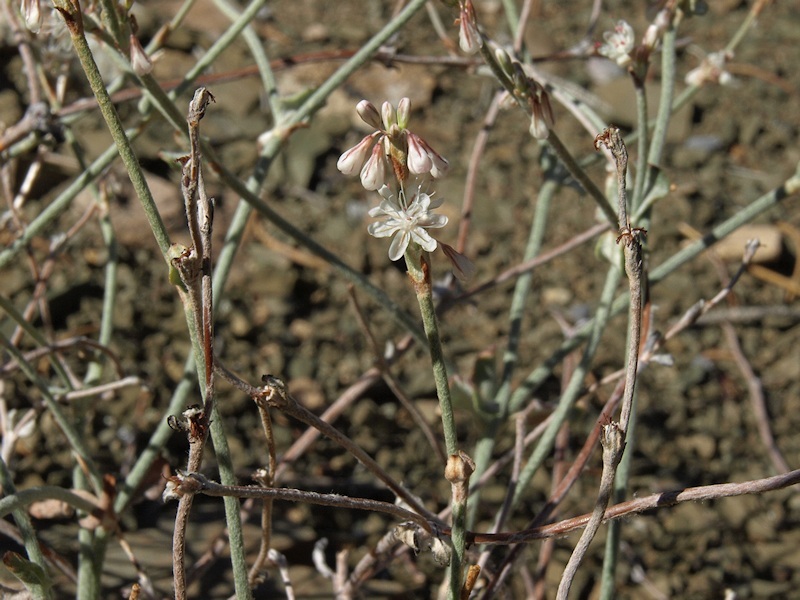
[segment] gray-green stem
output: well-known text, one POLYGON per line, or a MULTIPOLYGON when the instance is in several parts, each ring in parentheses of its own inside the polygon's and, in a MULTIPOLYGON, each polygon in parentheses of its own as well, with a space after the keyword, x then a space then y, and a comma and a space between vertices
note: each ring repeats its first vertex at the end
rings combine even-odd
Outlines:
MULTIPOLYGON (((433 297, 428 256, 418 245, 412 243, 404 254, 409 276, 413 284, 420 310, 431 359, 434 378, 440 408, 446 451, 450 458, 458 456, 458 445, 456 427, 447 372, 433 297)), ((466 545, 466 495, 460 499, 453 498, 452 547, 453 552, 450 564, 450 599, 457 600, 460 596, 461 584, 466 545)))

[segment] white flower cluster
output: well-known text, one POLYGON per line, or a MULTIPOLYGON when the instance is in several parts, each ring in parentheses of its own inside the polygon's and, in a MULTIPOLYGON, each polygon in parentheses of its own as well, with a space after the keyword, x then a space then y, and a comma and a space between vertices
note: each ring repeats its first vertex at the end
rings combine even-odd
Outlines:
POLYGON ((442 204, 442 200, 432 200, 432 195, 422 191, 420 182, 413 194, 406 193, 408 174, 438 178, 445 174, 450 165, 426 141, 407 129, 410 110, 410 99, 402 98, 395 109, 390 102, 385 102, 380 113, 370 102, 363 100, 357 104, 357 112, 362 120, 377 129, 340 156, 336 167, 346 175, 359 174, 362 185, 367 190, 377 190, 383 198, 379 206, 369 211, 369 215, 380 220, 368 226, 369 233, 377 238, 394 237, 389 248, 389 258, 394 261, 402 257, 412 242, 430 253, 437 248, 438 243, 425 229, 444 227, 449 219, 445 216, 430 212, 442 204))

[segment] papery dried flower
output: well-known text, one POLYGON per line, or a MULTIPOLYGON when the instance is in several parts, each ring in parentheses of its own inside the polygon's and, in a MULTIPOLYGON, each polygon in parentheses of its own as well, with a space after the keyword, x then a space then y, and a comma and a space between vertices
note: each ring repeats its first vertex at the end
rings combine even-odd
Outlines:
POLYGON ((137 37, 132 34, 130 36, 130 59, 134 72, 139 76, 149 74, 153 68, 153 64, 137 37))
POLYGON ((541 139, 546 139, 549 135, 549 131, 554 125, 554 116, 547 91, 539 84, 535 82, 535 92, 529 96, 531 108, 531 121, 529 131, 534 138, 541 139))
POLYGON ((403 256, 411 242, 418 244, 424 250, 430 252, 436 249, 437 241, 425 230, 429 228, 442 228, 448 223, 448 217, 430 212, 442 204, 442 200, 435 200, 428 194, 417 188, 410 202, 402 188, 396 197, 386 185, 379 190, 383 200, 380 205, 370 210, 368 214, 381 220, 368 226, 368 233, 377 238, 395 236, 389 248, 389 257, 393 262, 403 256))
POLYGON ((378 190, 381 186, 395 183, 387 179, 392 172, 400 186, 407 179, 409 172, 418 175, 430 174, 434 178, 439 178, 445 174, 449 166, 446 160, 431 148, 427 142, 407 129, 411 107, 409 98, 402 98, 398 104, 397 109, 389 102, 383 102, 380 113, 370 102, 363 100, 357 104, 357 112, 364 122, 372 126, 378 130, 366 136, 357 144, 343 153, 337 163, 337 168, 346 175, 353 175, 360 170, 361 184, 368 190, 378 190))
POLYGON ((459 3, 460 12, 458 21, 459 25, 459 45, 462 51, 468 54, 473 54, 479 51, 484 42, 478 30, 476 17, 472 0, 464 0, 459 3))
POLYGON ((474 275, 475 269, 475 265, 465 256, 457 251, 451 246, 442 242, 438 243, 444 253, 451 263, 455 276, 461 281, 467 281, 474 275))
MULTIPOLYGON (((518 62, 512 63, 513 73, 512 79, 516 96, 515 100, 519 102, 526 101, 528 106, 531 117, 529 132, 538 139, 546 139, 549 135, 549 131, 554 125, 554 117, 547 90, 537 81, 528 75, 522 65, 518 62)), ((508 104, 505 100, 500 104, 508 104)))
POLYGON ((723 51, 711 53, 706 56, 698 67, 690 71, 685 77, 685 81, 688 85, 695 86, 717 83, 721 85, 727 85, 733 82, 733 76, 725 69, 726 63, 734 57, 730 51, 723 51))
POLYGON ((634 47, 634 30, 625 20, 619 20, 616 25, 614 31, 608 31, 604 32, 603 37, 606 43, 600 46, 598 51, 601 55, 605 56, 614 61, 621 67, 626 67, 631 61, 631 53, 634 47))

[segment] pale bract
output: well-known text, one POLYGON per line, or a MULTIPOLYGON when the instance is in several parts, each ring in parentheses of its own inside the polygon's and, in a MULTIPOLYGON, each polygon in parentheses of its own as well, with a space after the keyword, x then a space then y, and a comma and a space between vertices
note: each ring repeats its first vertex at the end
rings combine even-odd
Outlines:
POLYGON ((394 262, 404 255, 410 243, 415 243, 428 252, 436 250, 438 242, 425 230, 431 228, 442 228, 448 223, 448 217, 430 212, 442 204, 442 200, 435 200, 428 194, 417 188, 410 202, 402 189, 396 197, 385 185, 379 190, 383 200, 380 205, 370 210, 369 215, 380 220, 369 225, 368 232, 376 238, 381 238, 394 236, 389 249, 389 258, 394 262))

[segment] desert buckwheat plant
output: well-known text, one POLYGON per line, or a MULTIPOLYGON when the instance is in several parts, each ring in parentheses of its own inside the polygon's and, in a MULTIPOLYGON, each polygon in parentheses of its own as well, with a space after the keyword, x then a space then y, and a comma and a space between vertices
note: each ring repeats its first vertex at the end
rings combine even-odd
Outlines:
POLYGON ((800 586, 796 540, 799 520, 800 276, 800 137, 797 10, 792 3, 667 0, 646 3, 538 2, 531 0, 343 0, 339 2, 192 0, 168 3, 127 0, 0 0, 0 551, 0 597, 45 599, 280 598, 472 598, 791 598, 800 586))

